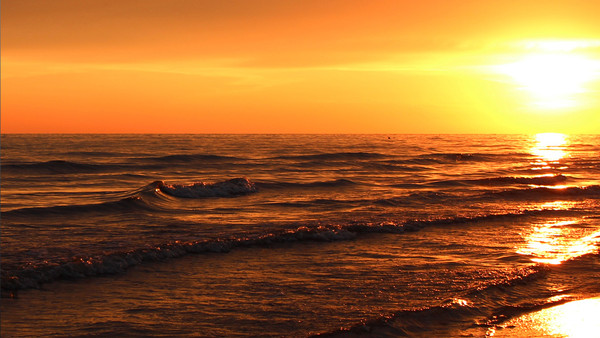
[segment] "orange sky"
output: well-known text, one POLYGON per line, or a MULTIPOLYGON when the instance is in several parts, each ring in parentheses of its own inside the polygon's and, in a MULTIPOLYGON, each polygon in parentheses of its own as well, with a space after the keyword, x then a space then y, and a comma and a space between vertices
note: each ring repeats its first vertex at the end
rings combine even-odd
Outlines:
POLYGON ((596 1, 325 1, 115 0, 111 1, 9 0, 1 1, 1 132, 6 133, 36 132, 212 133, 530 133, 539 132, 600 133, 600 103, 596 101, 600 68, 600 3, 596 1), (531 64, 558 53, 562 56, 550 58, 548 65, 530 74, 531 64), (548 81, 568 84, 559 88, 543 86, 548 81), (517 67, 498 67, 515 63, 517 67), (566 69, 555 76, 557 68, 566 69), (536 80, 549 74, 548 80, 536 80))

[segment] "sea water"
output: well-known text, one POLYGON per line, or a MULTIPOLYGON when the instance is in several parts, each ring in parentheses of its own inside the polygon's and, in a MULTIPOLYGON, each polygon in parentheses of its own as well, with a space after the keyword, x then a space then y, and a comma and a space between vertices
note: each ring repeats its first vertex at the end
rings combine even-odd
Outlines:
POLYGON ((317 335, 426 336, 484 335, 502 329, 504 323, 521 314, 567 301, 600 296, 600 135, 541 134, 537 135, 1 135, 1 170, 1 328, 3 336, 80 335, 143 336, 303 336, 317 335))

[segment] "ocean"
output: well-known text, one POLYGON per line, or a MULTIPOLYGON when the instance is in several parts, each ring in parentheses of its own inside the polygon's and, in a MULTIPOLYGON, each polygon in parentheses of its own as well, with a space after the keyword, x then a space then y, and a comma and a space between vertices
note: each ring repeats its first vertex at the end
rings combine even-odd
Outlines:
POLYGON ((316 336, 492 336, 511 330, 505 323, 519 315, 569 301, 600 297, 600 135, 111 135, 11 135, 1 135, 1 336, 316 336))

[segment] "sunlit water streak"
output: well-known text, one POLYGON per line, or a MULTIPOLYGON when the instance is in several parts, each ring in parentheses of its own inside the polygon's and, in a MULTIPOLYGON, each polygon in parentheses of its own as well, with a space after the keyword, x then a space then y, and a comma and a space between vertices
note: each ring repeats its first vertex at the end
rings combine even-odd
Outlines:
POLYGON ((518 249, 517 253, 533 257, 530 259, 535 262, 551 264, 559 264, 567 260, 587 254, 593 253, 598 251, 598 244, 600 241, 600 231, 580 226, 577 220, 568 220, 566 221, 554 221, 532 226, 525 235, 526 245, 518 249))
POLYGON ((569 156, 567 151, 568 147, 568 139, 567 135, 558 133, 541 133, 535 135, 535 144, 531 151, 532 154, 536 156, 534 164, 534 170, 549 169, 553 168, 560 169, 567 169, 567 166, 560 166, 561 161, 569 156))

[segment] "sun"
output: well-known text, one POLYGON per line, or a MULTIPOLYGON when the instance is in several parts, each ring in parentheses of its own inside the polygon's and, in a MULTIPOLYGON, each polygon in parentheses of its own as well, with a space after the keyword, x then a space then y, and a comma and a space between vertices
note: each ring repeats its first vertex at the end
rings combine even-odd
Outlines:
POLYGON ((543 109, 557 109, 573 107, 579 104, 578 100, 582 94, 588 92, 586 85, 599 77, 600 67, 600 60, 594 59, 579 51, 578 48, 590 46, 583 46, 573 41, 556 41, 554 42, 538 42, 527 45, 528 52, 519 57, 516 61, 494 67, 498 72, 511 77, 517 86, 530 94, 534 106, 543 109))
POLYGON ((598 61, 579 55, 551 53, 528 54, 518 61, 500 66, 501 71, 513 78, 520 88, 530 93, 536 106, 543 108, 565 108, 577 105, 576 95, 586 92, 585 84, 591 81, 597 76, 598 66, 598 61))

